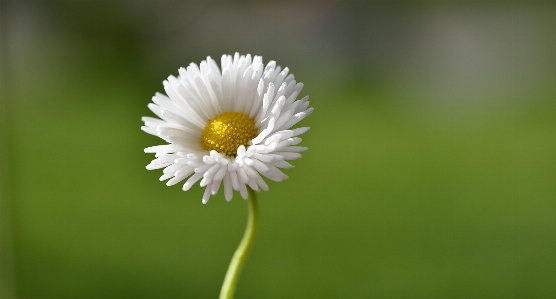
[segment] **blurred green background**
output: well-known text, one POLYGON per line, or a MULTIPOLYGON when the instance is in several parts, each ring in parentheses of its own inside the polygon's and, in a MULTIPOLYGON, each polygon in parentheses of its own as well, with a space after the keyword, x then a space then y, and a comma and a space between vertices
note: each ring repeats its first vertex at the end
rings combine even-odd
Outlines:
POLYGON ((179 68, 211 56, 219 61, 221 54, 250 53, 289 67, 305 87, 301 95, 309 95, 316 112, 301 124, 312 128, 302 140, 309 149, 283 183, 269 183, 271 191, 260 194, 261 225, 253 251, 239 282, 236 298, 556 298, 556 4, 552 2, 360 2, 200 1, 1 1, 1 198, 1 298, 216 298, 230 259, 242 235, 246 220, 247 204, 237 196, 228 204, 220 193, 206 205, 201 204, 202 189, 197 186, 187 193, 158 181, 161 171, 144 170, 153 157, 142 149, 162 141, 139 130, 142 116, 152 115, 146 106, 156 91, 163 92, 162 81, 179 68))

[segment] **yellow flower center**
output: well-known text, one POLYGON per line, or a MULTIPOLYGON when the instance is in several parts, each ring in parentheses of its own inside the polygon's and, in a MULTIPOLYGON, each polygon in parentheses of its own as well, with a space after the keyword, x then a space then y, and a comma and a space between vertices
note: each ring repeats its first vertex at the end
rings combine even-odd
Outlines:
POLYGON ((208 151, 215 150, 220 153, 223 153, 229 156, 236 156, 237 150, 240 145, 247 145, 248 142, 257 136, 257 131, 254 120, 242 113, 238 112, 225 112, 213 118, 206 126, 201 139, 203 147, 208 151))

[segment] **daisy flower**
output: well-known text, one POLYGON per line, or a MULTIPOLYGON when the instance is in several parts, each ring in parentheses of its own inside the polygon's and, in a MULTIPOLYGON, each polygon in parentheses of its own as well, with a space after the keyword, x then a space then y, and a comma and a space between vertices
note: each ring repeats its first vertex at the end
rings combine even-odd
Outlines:
POLYGON ((278 182, 288 178, 280 169, 294 167, 287 161, 298 159, 307 148, 298 145, 301 141, 300 135, 308 131, 309 127, 291 128, 312 113, 307 96, 296 100, 304 85, 297 82, 287 67, 283 69, 272 60, 265 66, 260 56, 241 55, 237 53, 233 56, 224 54, 221 59, 221 70, 213 59, 209 57, 198 65, 192 62, 187 68, 179 68, 179 77, 170 76, 163 83, 167 95, 156 93, 148 107, 159 118, 143 117, 143 131, 161 138, 169 144, 146 147, 145 153, 155 153, 155 158, 146 168, 150 170, 164 168, 160 180, 168 180, 166 184, 170 186, 186 180, 182 190, 187 191, 200 179, 200 186, 206 188, 202 200, 206 204, 211 195, 215 195, 223 184, 226 201, 232 200, 234 190, 238 191, 245 200, 248 196, 247 185, 255 191, 268 190, 268 186, 263 177, 278 182))

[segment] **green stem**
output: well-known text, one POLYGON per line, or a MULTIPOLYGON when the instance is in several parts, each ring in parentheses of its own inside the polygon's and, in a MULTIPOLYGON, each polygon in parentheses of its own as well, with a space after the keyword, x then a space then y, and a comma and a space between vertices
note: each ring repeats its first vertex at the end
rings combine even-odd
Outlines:
POLYGON ((237 283, 242 269, 247 259, 247 257, 252 246, 257 229, 258 223, 258 207, 257 203, 256 192, 248 187, 248 192, 249 212, 247 226, 242 239, 232 258, 223 283, 219 299, 232 299, 234 295, 237 283))

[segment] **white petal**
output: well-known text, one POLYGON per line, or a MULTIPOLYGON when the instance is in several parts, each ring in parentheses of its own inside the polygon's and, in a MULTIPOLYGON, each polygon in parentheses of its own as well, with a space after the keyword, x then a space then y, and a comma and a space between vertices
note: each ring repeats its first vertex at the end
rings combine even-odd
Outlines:
POLYGON ((157 134, 156 127, 152 127, 142 126, 141 129, 147 133, 152 135, 157 136, 157 134))
POLYGON ((214 177, 214 180, 221 180, 223 179, 227 172, 227 167, 223 166, 221 166, 216 173, 214 177))
POLYGON ((237 156, 241 157, 245 156, 246 150, 244 145, 240 145, 238 148, 237 152, 237 156))
POLYGON ((169 180, 166 184, 167 186, 171 186, 176 184, 182 181, 187 177, 185 176, 178 176, 180 177, 175 177, 169 180))
POLYGON ((244 200, 247 200, 248 199, 248 195, 247 190, 245 184, 246 183, 240 183, 239 186, 239 190, 241 195, 244 200))
POLYGON ((314 109, 312 108, 310 108, 303 112, 300 112, 291 117, 282 127, 278 128, 278 130, 287 129, 298 123, 298 122, 302 120, 312 113, 314 109))
POLYGON ((256 183, 259 185, 262 190, 267 191, 269 190, 269 188, 268 186, 261 176, 257 174, 257 176, 255 178, 256 183))
POLYGON ((161 112, 164 117, 168 120, 181 126, 192 133, 199 132, 203 132, 199 130, 201 129, 205 129, 199 127, 195 124, 186 119, 182 116, 169 110, 162 110, 161 112))
POLYGON ((232 199, 233 195, 232 183, 230 174, 228 173, 226 173, 226 174, 223 181, 224 185, 225 200, 229 202, 232 199))
MULTIPOLYGON (((213 164, 208 170, 204 172, 203 177, 209 180, 209 181, 212 180, 220 168, 222 168, 227 169, 219 164, 213 164)), ((204 184, 202 183, 201 183, 202 185, 204 184)))
POLYGON ((214 165, 209 164, 205 164, 203 165, 202 165, 194 169, 195 172, 197 173, 201 173, 202 176, 207 170, 213 166, 214 165))
POLYGON ((265 162, 270 162, 274 161, 275 157, 279 157, 275 155, 263 154, 256 153, 254 156, 254 158, 260 161, 265 162))
POLYGON ((186 177, 187 177, 194 173, 194 167, 190 166, 188 166, 183 168, 182 168, 175 172, 175 176, 186 177))
POLYGON ((211 195, 212 187, 212 183, 210 183, 206 188, 202 198, 202 203, 205 204, 209 201, 211 195))
POLYGON ((257 171, 262 172, 267 172, 269 170, 268 166, 264 163, 256 159, 253 159, 253 166, 257 171))
POLYGON ((245 156, 248 157, 252 157, 256 152, 256 147, 254 146, 250 146, 246 151, 245 156))
POLYGON ((256 93, 254 97, 254 101, 250 112, 248 115, 251 119, 255 119, 257 115, 257 113, 261 108, 263 104, 262 100, 264 95, 264 80, 260 77, 257 87, 256 93))
POLYGON ((167 166, 173 164, 170 162, 156 163, 152 163, 152 162, 146 166, 146 169, 151 170, 163 168, 167 166))
POLYGON ((154 127, 158 126, 158 125, 166 122, 163 120, 151 117, 142 117, 142 121, 145 122, 145 126, 149 126, 154 127))
POLYGON ((186 191, 190 189, 193 185, 203 177, 202 173, 195 173, 195 174, 191 176, 183 186, 183 190, 186 191))
POLYGON ((288 176, 284 174, 284 173, 274 166, 272 165, 267 165, 267 166, 269 169, 269 171, 262 173, 261 174, 266 177, 273 181, 280 182, 288 178, 288 176))
POLYGON ((228 164, 228 171, 231 172, 235 172, 239 166, 238 165, 235 161, 233 162, 228 164))
POLYGON ((237 172, 231 172, 229 173, 233 189, 235 190, 239 190, 240 186, 238 185, 240 184, 239 181, 237 174, 237 172))
POLYGON ((281 151, 288 152, 303 152, 307 150, 309 148, 302 146, 289 146, 281 150, 281 151))
POLYGON ((295 167, 286 161, 284 160, 280 161, 274 161, 270 163, 272 165, 281 168, 293 168, 295 167))
POLYGON ((174 174, 174 173, 182 168, 186 167, 188 165, 180 164, 173 164, 170 166, 166 167, 163 171, 163 173, 168 174, 174 174))
POLYGON ((256 191, 260 191, 259 187, 256 182, 254 178, 250 177, 248 183, 247 181, 247 186, 248 184, 250 188, 256 191))
POLYGON ((153 146, 145 148, 144 151, 146 153, 156 153, 158 151, 166 149, 169 146, 167 145, 160 145, 156 146, 153 146))
POLYGON ((295 152, 274 152, 274 154, 283 156, 285 160, 293 160, 301 158, 303 156, 299 153, 295 152))
POLYGON ((167 180, 168 179, 174 176, 172 175, 174 174, 164 174, 158 179, 161 181, 167 180))
POLYGON ((216 195, 220 187, 222 180, 214 180, 212 183, 211 193, 212 195, 216 195))
POLYGON ((216 162, 213 158, 208 155, 204 155, 206 156, 203 156, 203 162, 207 164, 215 164, 216 162))
POLYGON ((291 110, 287 111, 278 118, 274 127, 275 130, 282 127, 285 123, 289 121, 294 113, 294 110, 291 110))
POLYGON ((246 183, 249 181, 249 178, 244 169, 244 168, 248 166, 244 166, 244 167, 239 168, 237 172, 238 176, 241 181, 241 182, 246 183))

